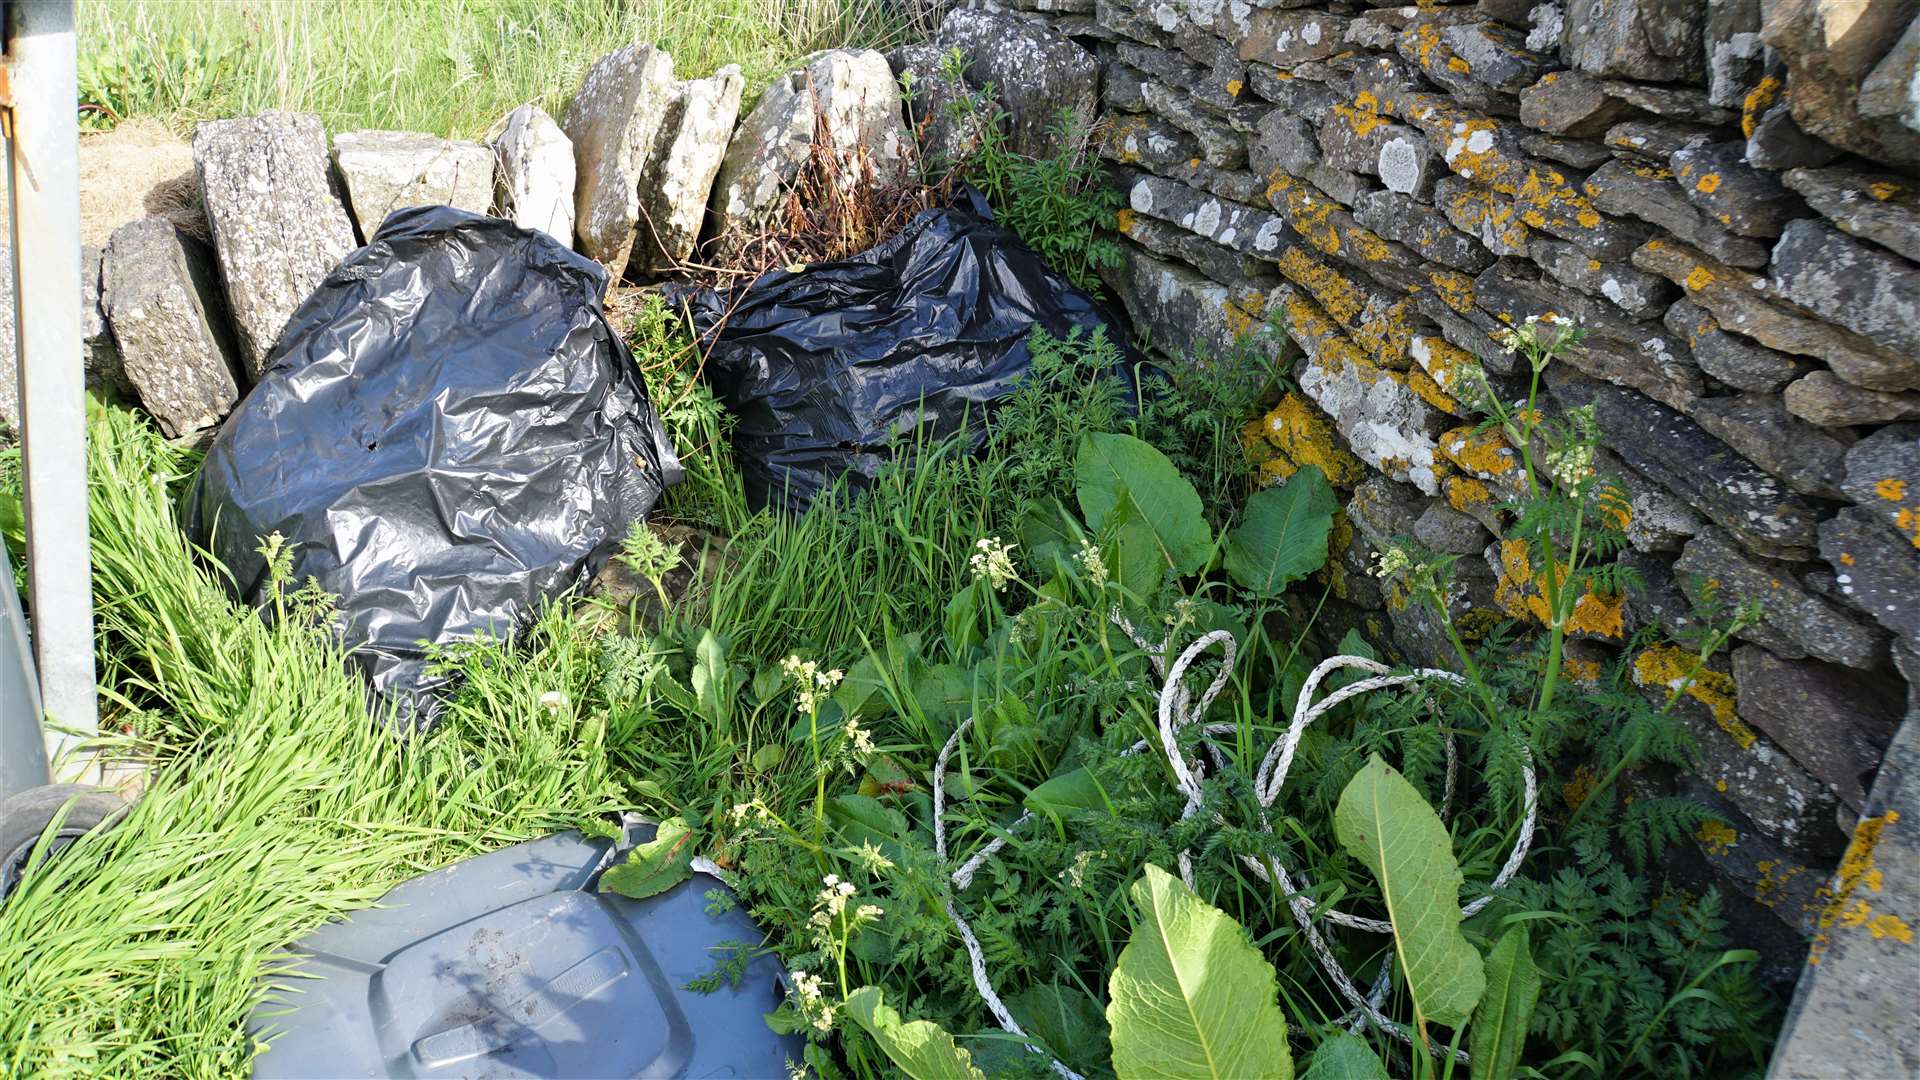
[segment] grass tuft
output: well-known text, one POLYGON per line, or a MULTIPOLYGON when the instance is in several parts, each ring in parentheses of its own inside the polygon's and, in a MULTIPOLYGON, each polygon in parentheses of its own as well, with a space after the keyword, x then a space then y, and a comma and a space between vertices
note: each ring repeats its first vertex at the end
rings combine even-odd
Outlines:
POLYGON ((741 64, 751 98, 776 74, 814 50, 843 46, 888 47, 937 24, 938 0, 581 0, 571 3, 525 0, 243 0, 205 4, 180 0, 82 0, 79 7, 81 98, 90 126, 107 127, 128 116, 151 116, 184 136, 199 121, 274 108, 318 112, 329 131, 369 128, 416 130, 452 137, 477 138, 514 106, 531 99, 558 117, 594 59, 628 43, 651 42, 673 53, 680 77, 702 77, 729 63, 741 64))

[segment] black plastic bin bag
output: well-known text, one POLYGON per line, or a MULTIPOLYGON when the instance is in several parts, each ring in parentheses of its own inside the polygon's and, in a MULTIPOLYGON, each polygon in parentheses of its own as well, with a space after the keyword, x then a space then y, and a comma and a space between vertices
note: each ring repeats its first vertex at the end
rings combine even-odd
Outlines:
POLYGON ((1105 307, 1051 269, 1011 231, 995 223, 978 194, 968 190, 966 206, 922 211, 897 235, 849 259, 769 272, 732 291, 673 289, 668 298, 685 309, 707 354, 705 373, 719 400, 737 419, 732 441, 750 504, 800 511, 843 475, 857 488, 888 459, 892 445, 912 435, 943 438, 984 419, 991 403, 1009 394, 1030 363, 1027 341, 1034 325, 1062 339, 1077 326, 1086 334, 1103 327, 1129 366, 1140 360, 1105 307))
POLYGON ((269 358, 264 376, 220 430, 193 484, 183 512, 188 532, 227 566, 243 599, 259 605, 270 590, 261 539, 279 532, 291 554, 291 584, 313 580, 339 601, 343 639, 403 724, 424 724, 434 713, 425 645, 512 635, 536 615, 542 600, 588 580, 682 471, 629 351, 601 308, 607 279, 601 267, 536 231, 444 207, 418 207, 391 214, 369 245, 351 254, 296 311, 269 358))

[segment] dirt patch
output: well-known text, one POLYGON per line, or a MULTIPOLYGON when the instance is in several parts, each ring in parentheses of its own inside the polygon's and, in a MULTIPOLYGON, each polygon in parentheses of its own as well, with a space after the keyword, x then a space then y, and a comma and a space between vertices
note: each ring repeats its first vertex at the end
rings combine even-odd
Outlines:
POLYGON ((79 182, 81 243, 102 246, 118 225, 150 215, 166 217, 187 233, 206 239, 208 230, 194 171, 190 145, 152 121, 136 119, 121 124, 111 132, 82 135, 79 145, 79 182))

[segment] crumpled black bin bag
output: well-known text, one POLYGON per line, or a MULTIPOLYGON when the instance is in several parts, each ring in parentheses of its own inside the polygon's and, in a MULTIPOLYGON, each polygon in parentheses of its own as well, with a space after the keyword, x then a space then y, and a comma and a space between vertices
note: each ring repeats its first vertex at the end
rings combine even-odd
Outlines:
POLYGON ((229 569, 244 600, 263 604, 269 586, 261 539, 277 531, 290 544, 293 585, 311 578, 339 601, 343 639, 403 724, 427 724, 435 711, 424 645, 510 635, 527 624, 545 599, 588 580, 682 471, 631 355, 602 309, 605 270, 539 232, 445 207, 416 207, 391 214, 368 246, 351 254, 294 313, 256 386, 224 424, 192 484, 183 513, 188 533, 229 569))
POLYGON ((976 431, 992 403, 1010 393, 1031 362, 1027 341, 1035 324, 1062 339, 1076 326, 1089 333, 1103 326, 1128 367, 1140 360, 1106 307, 1053 271, 1010 230, 994 222, 983 201, 968 188, 960 206, 923 211, 895 236, 849 259, 769 272, 742 288, 727 291, 669 289, 670 303, 686 310, 706 354, 705 377, 736 421, 732 441, 750 504, 801 511, 843 475, 856 490, 890 457, 890 447, 914 434, 938 439, 957 432, 970 417, 976 431))

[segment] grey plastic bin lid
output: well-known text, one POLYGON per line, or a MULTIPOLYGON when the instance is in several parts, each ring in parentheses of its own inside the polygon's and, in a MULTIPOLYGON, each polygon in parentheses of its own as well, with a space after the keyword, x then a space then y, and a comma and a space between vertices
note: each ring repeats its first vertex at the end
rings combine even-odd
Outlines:
MULTIPOLYGON (((255 1077, 784 1077, 786 1059, 801 1060, 802 1041, 773 1034, 762 1018, 780 1001, 780 966, 772 955, 755 956, 738 985, 703 995, 684 986, 714 970, 723 940, 759 944, 765 936, 740 909, 709 915, 705 893, 723 885, 704 873, 663 894, 639 901, 591 890, 601 871, 615 861, 614 845, 569 832, 475 857, 404 883, 371 908, 319 929, 295 945, 300 971, 254 1011, 249 1029, 272 1040, 255 1064, 255 1077)), ((652 824, 629 826, 627 844, 651 838, 652 824)))

